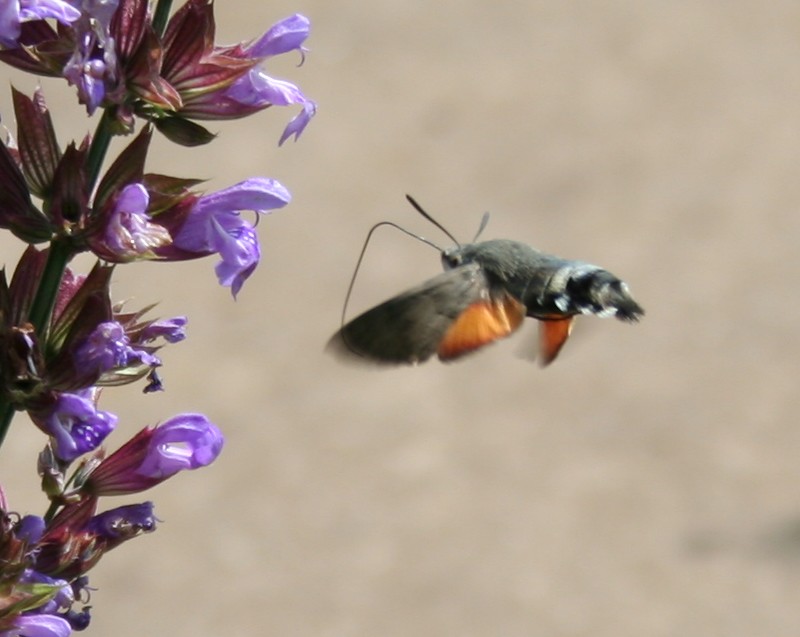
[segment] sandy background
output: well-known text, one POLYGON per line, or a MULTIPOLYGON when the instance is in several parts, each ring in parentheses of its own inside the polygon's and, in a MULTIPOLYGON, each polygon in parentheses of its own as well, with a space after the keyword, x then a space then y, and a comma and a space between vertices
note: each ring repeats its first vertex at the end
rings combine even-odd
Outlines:
MULTIPOLYGON (((159 142, 150 169, 210 178, 215 189, 259 173, 280 179, 295 194, 292 206, 262 221, 263 262, 234 304, 214 280, 212 261, 175 265, 134 265, 117 270, 115 294, 141 305, 159 299, 161 315, 189 314, 190 340, 163 351, 166 394, 144 398, 136 387, 106 392, 102 406, 122 415, 114 447, 136 429, 183 411, 205 411, 224 428, 228 446, 215 467, 169 481, 150 493, 163 523, 157 531, 109 555, 94 574, 94 635, 469 636, 793 636, 800 634, 800 443, 798 374, 800 146, 800 6, 795 1, 380 2, 217 2, 220 42, 252 38, 283 16, 301 10, 314 23, 307 63, 284 59, 269 68, 296 81, 320 104, 319 114, 299 143, 275 148, 288 111, 268 111, 244 121, 212 125, 221 137, 208 148, 189 150, 159 142), (515 238, 555 253, 597 262, 625 278, 649 314, 639 326, 585 319, 555 365, 543 371, 518 355, 532 344, 532 330, 460 364, 389 370, 350 368, 324 355, 322 346, 337 326, 346 287, 366 230, 386 218, 446 244, 404 201, 410 191, 458 237, 470 240, 485 209, 494 214, 484 236, 515 238)), ((351 314, 440 271, 438 254, 389 230, 376 237, 357 282, 351 314)), ((41 437, 20 420, 3 451, 0 478, 19 510, 42 511, 33 468, 41 437)), ((62 140, 89 129, 78 110, 60 119, 62 140)), ((2 260, 13 264, 14 242, 5 238, 2 260)), ((4 123, 11 123, 6 87, 1 102, 4 123)), ((47 82, 54 108, 65 93, 47 82)), ((14 83, 28 91, 36 82, 26 77, 14 83)))

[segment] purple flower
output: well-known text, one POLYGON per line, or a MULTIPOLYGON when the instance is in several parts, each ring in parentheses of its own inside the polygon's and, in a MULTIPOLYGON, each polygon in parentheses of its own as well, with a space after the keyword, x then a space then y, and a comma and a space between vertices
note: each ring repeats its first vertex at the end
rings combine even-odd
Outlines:
POLYGON ((155 257, 153 249, 169 244, 172 240, 170 234, 163 226, 151 222, 151 218, 147 211, 150 198, 148 192, 142 184, 131 184, 122 189, 115 202, 106 227, 102 246, 96 246, 96 251, 102 251, 100 255, 114 261, 128 261, 136 259, 155 257))
POLYGON ((56 615, 44 614, 26 613, 15 618, 13 621, 15 628, 5 631, 0 632, 0 637, 67 637, 72 633, 72 628, 69 622, 65 619, 56 615))
POLYGON ((116 495, 140 492, 157 484, 183 470, 192 470, 209 464, 217 458, 223 447, 224 439, 220 430, 203 415, 189 413, 177 416, 156 427, 143 429, 115 452, 100 462, 87 478, 84 488, 95 495, 116 495))
MULTIPOLYGON (((282 106, 297 104, 302 105, 302 110, 287 126, 280 139, 279 145, 293 135, 297 139, 316 112, 316 103, 307 99, 298 86, 290 82, 271 77, 260 67, 255 67, 224 91, 222 98, 243 106, 256 109, 264 108, 271 105, 282 106)), ((309 19, 298 13, 277 23, 262 36, 244 49, 246 57, 265 59, 298 49, 303 55, 305 49, 301 46, 308 36, 310 25, 309 19)))
POLYGON ((291 199, 290 193, 277 181, 265 178, 252 178, 227 189, 206 195, 197 200, 174 240, 175 246, 188 252, 207 254, 218 253, 222 260, 215 266, 219 282, 224 286, 230 286, 234 297, 258 264, 260 257, 260 249, 253 225, 241 218, 240 210, 252 210, 263 213, 286 205, 291 199))
POLYGON ((156 519, 153 513, 153 503, 148 501, 144 503, 121 506, 92 517, 87 524, 86 530, 112 542, 128 539, 143 532, 155 531, 156 519))
POLYGON ((183 53, 186 48, 186 40, 197 37, 192 33, 182 33, 182 37, 174 39, 183 46, 168 46, 164 59, 175 60, 175 64, 169 64, 166 79, 173 84, 184 100, 179 113, 187 118, 202 119, 222 119, 243 117, 271 106, 301 105, 303 110, 287 125, 280 139, 281 144, 291 136, 298 137, 316 112, 316 104, 307 98, 296 84, 269 76, 260 65, 269 58, 296 50, 301 53, 301 65, 305 50, 302 45, 309 33, 309 19, 299 14, 295 14, 277 23, 259 38, 248 44, 229 47, 215 47, 199 59, 192 59, 192 65, 183 53), (228 67, 249 63, 249 70, 243 75, 237 75, 224 80, 220 79, 217 86, 208 86, 211 74, 206 70, 212 61, 217 65, 219 78, 225 78, 228 67), (198 91, 198 86, 206 89, 198 91))
POLYGON ((107 321, 99 324, 80 346, 75 351, 75 365, 80 368, 88 369, 102 374, 111 370, 139 365, 156 366, 160 365, 160 360, 155 356, 141 349, 135 349, 131 344, 130 339, 122 325, 116 321, 107 321))
POLYGON ((63 24, 68 25, 80 18, 81 12, 72 6, 73 3, 62 0, 3 0, 0 4, 0 45, 10 48, 16 48, 21 31, 21 23, 26 21, 46 19, 52 18, 63 24))
POLYGON ((41 423, 41 428, 52 437, 54 451, 57 457, 64 461, 71 461, 81 455, 97 448, 116 425, 117 418, 113 413, 97 410, 96 401, 99 390, 92 388, 79 393, 63 393, 59 396, 51 413, 41 423))
POLYGON ((221 451, 224 441, 221 431, 203 415, 190 413, 172 418, 153 430, 153 434, 148 447, 148 452, 138 469, 139 474, 150 478, 165 479, 183 470, 191 470, 208 465, 216 459, 221 451))
POLYGON ((83 16, 74 26, 76 34, 76 48, 63 70, 64 77, 77 88, 80 103, 86 106, 90 116, 109 94, 117 98, 121 88, 119 66, 114 39, 110 33, 111 20, 118 5, 118 0, 82 0, 83 16))

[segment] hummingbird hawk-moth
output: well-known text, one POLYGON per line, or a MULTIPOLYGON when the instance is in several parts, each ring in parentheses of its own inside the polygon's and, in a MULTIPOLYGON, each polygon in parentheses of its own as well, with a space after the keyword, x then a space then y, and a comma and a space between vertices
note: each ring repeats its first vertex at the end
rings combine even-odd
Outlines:
MULTIPOLYGON (((645 312, 632 297, 626 283, 608 271, 592 264, 549 255, 519 241, 500 239, 460 244, 408 195, 410 203, 456 243, 453 247, 442 250, 426 239, 416 237, 440 250, 444 272, 370 309, 345 324, 329 341, 328 348, 338 354, 386 364, 418 364, 436 354, 441 361, 451 361, 513 333, 527 316, 539 320, 539 363, 544 366, 550 364, 557 356, 570 334, 575 317, 583 313, 602 317, 613 316, 622 321, 636 322, 645 312)), ((489 216, 484 216, 482 230, 489 216)))

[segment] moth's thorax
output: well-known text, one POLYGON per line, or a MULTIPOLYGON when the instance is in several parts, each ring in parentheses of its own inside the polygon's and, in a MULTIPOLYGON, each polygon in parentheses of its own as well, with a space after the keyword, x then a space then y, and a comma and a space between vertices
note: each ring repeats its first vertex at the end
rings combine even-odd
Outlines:
POLYGON ((451 269, 467 263, 477 263, 490 275, 499 279, 504 280, 536 267, 544 261, 549 261, 553 259, 526 244, 511 240, 498 239, 456 246, 447 249, 442 252, 442 262, 445 270, 451 269))

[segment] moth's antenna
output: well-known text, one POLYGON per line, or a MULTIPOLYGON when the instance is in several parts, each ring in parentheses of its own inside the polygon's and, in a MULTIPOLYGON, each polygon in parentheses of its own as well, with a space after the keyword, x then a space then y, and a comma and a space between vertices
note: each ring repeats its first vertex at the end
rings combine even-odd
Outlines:
POLYGON ((383 221, 376 224, 369 230, 359 256, 352 276, 347 291, 342 311, 341 320, 341 325, 344 326, 346 313, 350 298, 358 272, 370 240, 375 230, 383 226, 390 226, 432 247, 441 253, 443 250, 433 242, 421 236, 415 234, 390 221, 383 221))
POLYGON ((461 245, 455 237, 441 224, 422 208, 414 198, 407 194, 406 193, 406 198, 413 207, 426 219, 439 229, 458 246, 461 245))
POLYGON ((483 214, 478 230, 473 239, 473 243, 477 240, 487 225, 490 217, 490 213, 488 211, 483 214))

